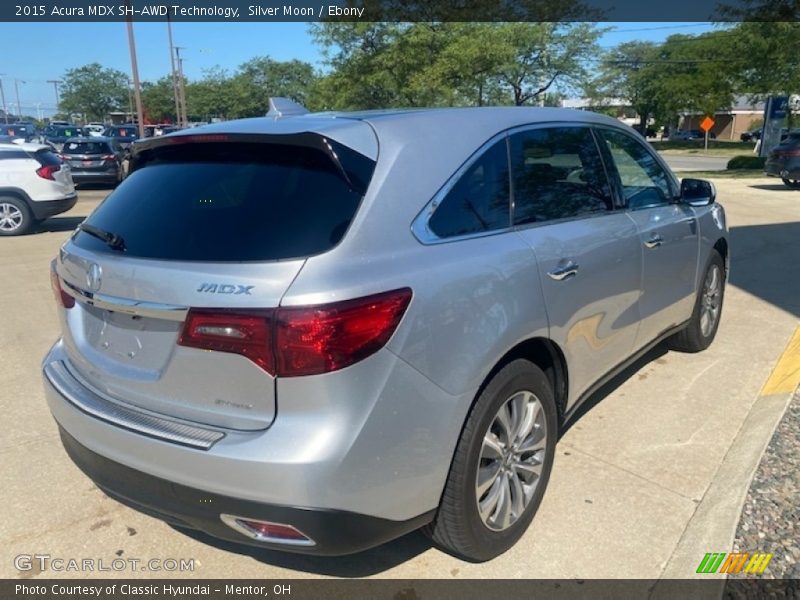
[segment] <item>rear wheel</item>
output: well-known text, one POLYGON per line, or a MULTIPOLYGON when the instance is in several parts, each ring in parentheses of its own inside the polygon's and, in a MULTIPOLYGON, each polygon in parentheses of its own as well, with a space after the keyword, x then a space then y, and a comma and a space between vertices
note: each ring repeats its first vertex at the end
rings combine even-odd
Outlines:
POLYGON ((550 475, 557 437, 558 423, 554 396, 547 377, 537 366, 525 360, 514 360, 494 375, 478 398, 468 418, 458 444, 435 521, 426 528, 426 533, 440 546, 456 555, 471 561, 485 561, 502 554, 517 542, 527 529, 541 501, 550 475))
POLYGON ((698 352, 706 349, 713 341, 717 332, 721 315, 724 296, 725 282, 725 270, 724 263, 718 252, 712 250, 698 293, 692 317, 685 328, 669 339, 670 348, 685 352, 698 352))
POLYGON ((10 236, 23 234, 30 230, 34 222, 27 204, 23 201, 15 197, 5 197, 0 197, 0 236, 10 236))
POLYGON ((794 179, 782 178, 783 183, 788 187, 791 189, 800 189, 800 180, 796 179, 794 179))

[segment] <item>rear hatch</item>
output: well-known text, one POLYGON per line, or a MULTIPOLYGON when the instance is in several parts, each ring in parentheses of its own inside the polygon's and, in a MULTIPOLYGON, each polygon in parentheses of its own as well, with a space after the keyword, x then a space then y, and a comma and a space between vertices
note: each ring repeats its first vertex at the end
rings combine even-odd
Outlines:
POLYGON ((201 349, 180 341, 188 314, 255 314, 275 308, 309 256, 326 252, 341 240, 358 208, 375 162, 332 140, 306 133, 297 136, 195 135, 144 143, 135 150, 132 173, 93 213, 60 252, 55 267, 63 288, 78 301, 63 311, 64 342, 73 373, 96 392, 161 414, 216 426, 247 430, 267 428, 275 416, 275 377, 246 351, 226 351, 227 335, 237 336, 242 332, 210 326, 213 335, 219 334, 218 351, 201 349))
POLYGON ((71 141, 66 141, 61 152, 62 158, 70 167, 74 171, 104 171, 113 166, 116 162, 116 157, 107 143, 103 142, 71 141))
POLYGON ((55 192, 62 195, 71 195, 75 190, 74 184, 71 174, 70 166, 66 163, 62 163, 62 160, 50 150, 45 148, 37 151, 33 153, 33 158, 42 166, 37 172, 40 176, 53 182, 52 186, 55 187, 55 192))

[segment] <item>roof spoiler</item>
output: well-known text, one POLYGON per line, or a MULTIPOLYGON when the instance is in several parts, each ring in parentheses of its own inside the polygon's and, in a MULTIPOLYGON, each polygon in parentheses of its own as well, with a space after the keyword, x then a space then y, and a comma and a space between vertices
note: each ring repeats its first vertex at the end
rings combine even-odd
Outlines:
POLYGON ((269 102, 269 110, 265 116, 274 118, 275 119, 302 115, 310 112, 302 105, 284 97, 270 97, 269 102))

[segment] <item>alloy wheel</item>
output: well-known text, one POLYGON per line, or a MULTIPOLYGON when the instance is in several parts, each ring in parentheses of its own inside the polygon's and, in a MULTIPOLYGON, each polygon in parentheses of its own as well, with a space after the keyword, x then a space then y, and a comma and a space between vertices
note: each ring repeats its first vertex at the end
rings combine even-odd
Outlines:
POLYGON ((701 332, 704 337, 708 337, 713 331, 719 317, 721 301, 722 281, 721 271, 718 265, 712 264, 706 276, 704 283, 701 301, 700 324, 701 332))
POLYGON ((494 531, 501 531, 510 527, 521 517, 532 498, 540 480, 547 444, 547 424, 541 401, 530 391, 518 391, 502 404, 484 435, 476 476, 476 498, 479 515, 485 526, 494 531))
POLYGON ((8 203, 0 203, 0 230, 9 233, 14 231, 20 228, 24 219, 23 215, 19 208, 12 204, 8 203))

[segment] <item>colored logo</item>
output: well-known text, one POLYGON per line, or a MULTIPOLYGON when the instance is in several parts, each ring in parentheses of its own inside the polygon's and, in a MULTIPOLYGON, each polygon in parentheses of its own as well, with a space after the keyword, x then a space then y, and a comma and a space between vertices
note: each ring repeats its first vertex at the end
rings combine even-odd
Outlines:
POLYGON ((733 574, 742 572, 752 574, 762 574, 773 557, 773 553, 744 553, 706 553, 697 568, 696 573, 710 574, 717 573, 726 573, 733 574))

